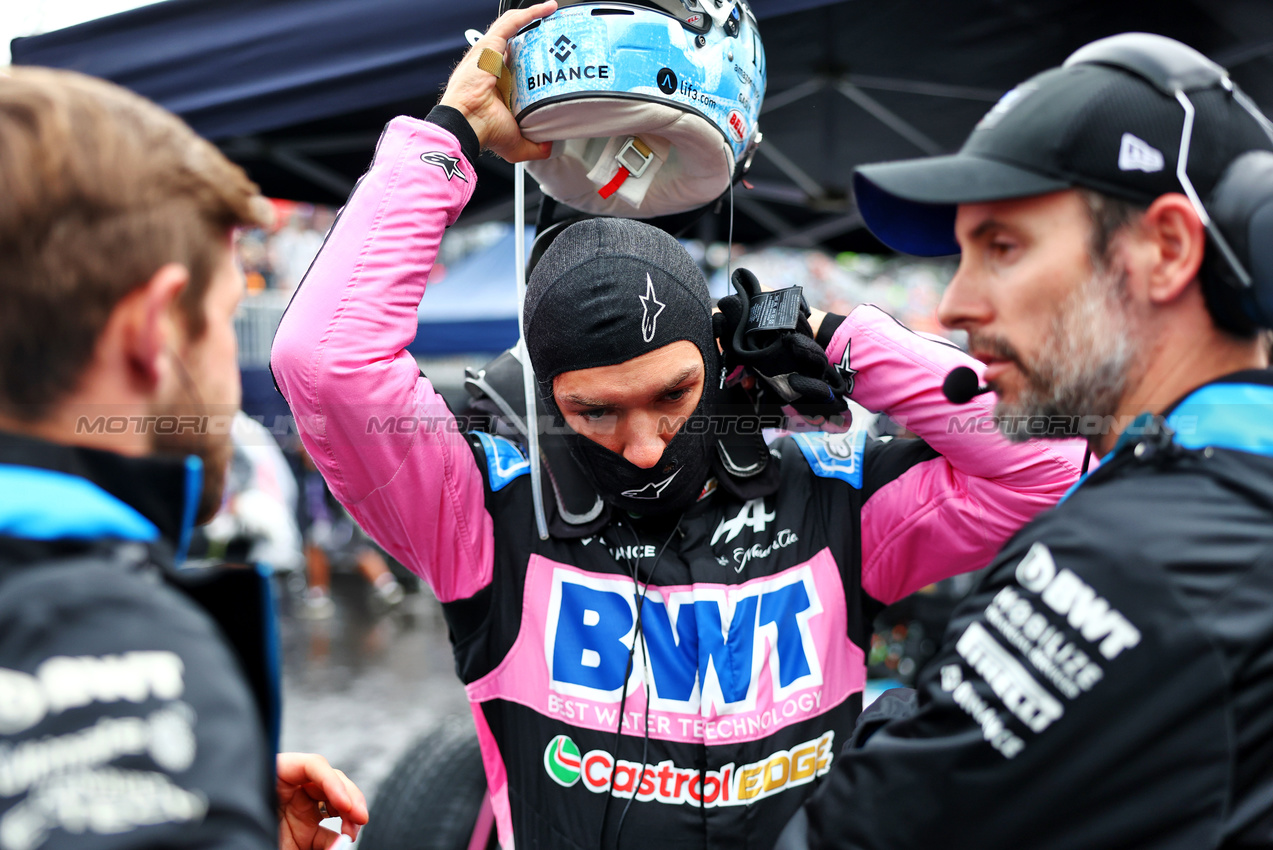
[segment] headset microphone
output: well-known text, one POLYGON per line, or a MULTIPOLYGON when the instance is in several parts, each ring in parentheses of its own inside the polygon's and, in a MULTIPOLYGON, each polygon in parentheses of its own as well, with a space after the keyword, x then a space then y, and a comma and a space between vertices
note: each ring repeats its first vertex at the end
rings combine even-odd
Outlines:
POLYGON ((942 386, 942 392, 949 401, 954 404, 966 404, 978 395, 991 391, 991 386, 980 386, 978 376, 972 368, 965 366, 961 366, 952 370, 945 379, 942 386))

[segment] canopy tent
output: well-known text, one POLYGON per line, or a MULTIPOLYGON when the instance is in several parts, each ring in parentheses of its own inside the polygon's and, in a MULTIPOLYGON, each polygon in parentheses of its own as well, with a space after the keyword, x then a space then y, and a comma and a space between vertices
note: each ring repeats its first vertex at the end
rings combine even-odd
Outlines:
MULTIPOLYGON (((761 125, 765 138, 746 188, 735 191, 734 238, 743 242, 862 249, 876 245, 862 229, 848 187, 856 163, 954 150, 984 111, 1009 87, 1097 37, 1128 30, 1154 31, 1184 40, 1221 63, 1267 112, 1273 105, 1273 19, 1264 0, 1162 0, 1152 5, 1124 0, 895 0, 875 4, 859 0, 753 0, 767 51, 769 78, 761 125)), ((171 108, 241 163, 272 196, 339 204, 369 161, 379 130, 395 113, 426 114, 453 64, 466 48, 465 30, 485 27, 496 3, 425 0, 171 0, 12 44, 15 62, 73 68, 115 80, 171 108)), ((482 179, 461 223, 512 218, 511 167, 487 155, 478 164, 482 179)), ((730 229, 728 210, 703 218, 696 236, 723 240, 730 229)))
MULTIPOLYGON (((503 236, 485 248, 471 254, 441 272, 435 267, 418 310, 419 325, 416 338, 407 349, 420 357, 477 351, 500 352, 515 344, 519 336, 517 315, 515 230, 510 228, 503 236)), ((722 275, 711 281, 712 296, 721 297, 731 291, 722 275)), ((534 240, 533 228, 527 227, 525 241, 528 251, 534 240)))

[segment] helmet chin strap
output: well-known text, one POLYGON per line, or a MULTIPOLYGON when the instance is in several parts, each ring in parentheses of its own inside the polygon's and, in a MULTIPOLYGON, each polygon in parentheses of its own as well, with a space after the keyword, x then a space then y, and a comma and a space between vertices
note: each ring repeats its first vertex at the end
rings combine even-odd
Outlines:
POLYGON ((515 258, 519 328, 521 337, 518 343, 521 353, 526 413, 526 419, 533 506, 537 531, 541 541, 549 538, 541 484, 542 476, 539 441, 539 418, 537 412, 536 380, 525 340, 525 310, 526 278, 524 164, 518 163, 514 165, 515 219, 515 258))

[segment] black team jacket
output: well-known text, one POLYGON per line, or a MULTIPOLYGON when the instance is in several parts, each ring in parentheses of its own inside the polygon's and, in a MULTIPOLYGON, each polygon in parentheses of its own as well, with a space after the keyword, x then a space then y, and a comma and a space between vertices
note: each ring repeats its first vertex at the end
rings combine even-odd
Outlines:
POLYGON ((1195 389, 1162 419, 1144 414, 1124 433, 1114 452, 1055 508, 1036 517, 1002 549, 980 585, 953 615, 940 653, 925 667, 909 708, 900 696, 868 712, 825 783, 782 835, 780 850, 898 850, 978 848, 1199 850, 1273 847, 1273 372, 1250 370, 1195 389))
POLYGON ((266 583, 252 569, 175 571, 174 559, 188 540, 202 478, 198 459, 135 458, 0 433, 0 847, 4 850, 55 850, 59 848, 277 848, 273 761, 277 703, 266 583))

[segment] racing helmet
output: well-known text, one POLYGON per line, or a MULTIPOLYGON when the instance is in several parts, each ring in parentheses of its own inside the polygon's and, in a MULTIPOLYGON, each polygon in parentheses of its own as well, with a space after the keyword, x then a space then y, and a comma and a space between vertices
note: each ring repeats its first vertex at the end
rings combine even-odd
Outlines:
MULTIPOLYGON (((550 158, 525 164, 547 197, 587 214, 647 219, 693 211, 718 199, 745 173, 761 137, 757 124, 766 82, 765 56, 754 17, 745 0, 561 0, 557 12, 524 28, 508 42, 511 77, 510 107, 526 139, 554 143, 550 158)), ((531 4, 529 0, 501 0, 500 11, 531 4)))

